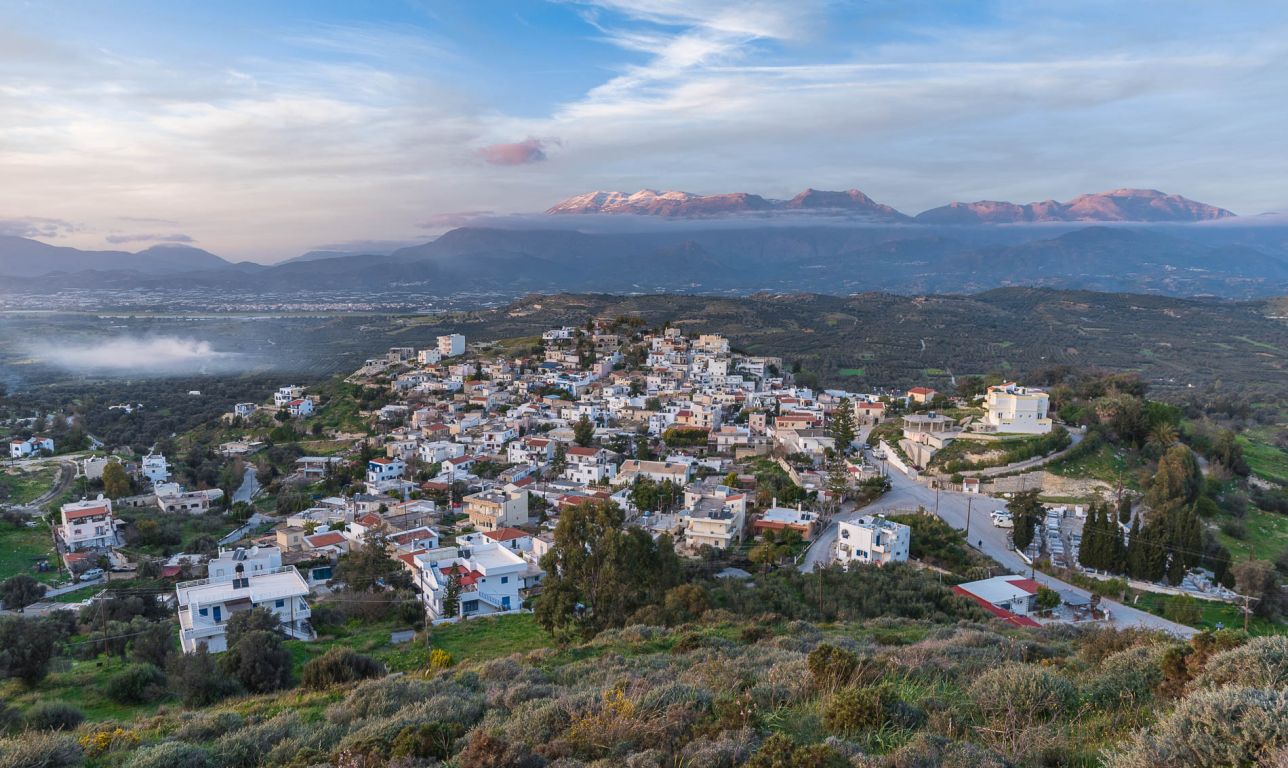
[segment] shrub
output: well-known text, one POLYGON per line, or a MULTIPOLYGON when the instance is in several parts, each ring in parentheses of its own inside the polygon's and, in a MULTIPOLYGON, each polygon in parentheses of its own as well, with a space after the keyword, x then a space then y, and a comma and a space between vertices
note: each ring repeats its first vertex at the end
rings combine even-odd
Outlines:
POLYGON ((72 768, 83 764, 83 754, 75 739, 71 735, 46 733, 27 733, 0 741, 0 768, 72 768))
POLYGON ((1152 698, 1154 690, 1163 682, 1163 660, 1170 648, 1162 644, 1154 646, 1140 646, 1115 653, 1107 658, 1087 684, 1087 697, 1096 704, 1103 707, 1140 705, 1152 698))
POLYGON ((850 651, 842 649, 830 644, 821 644, 808 653, 807 665, 812 683, 816 689, 826 692, 834 691, 848 684, 858 669, 859 659, 857 655, 850 651))
POLYGON ((311 690, 320 690, 332 685, 343 683, 350 683, 365 679, 380 677, 385 674, 384 665, 372 658, 358 653, 348 648, 333 648, 320 657, 311 660, 304 665, 301 676, 301 686, 311 690))
POLYGON ((1152 728, 1141 731, 1123 748, 1106 756, 1105 764, 1111 768, 1173 768, 1268 765, 1271 758, 1288 743, 1288 691, 1227 688, 1213 691, 1200 691, 1181 701, 1175 710, 1152 728))
POLYGON ((777 732, 765 740, 757 751, 746 764, 746 768, 842 768, 850 764, 837 751, 826 745, 820 744, 805 746, 799 745, 783 734, 777 732))
POLYGON ((953 741, 940 737, 922 733, 891 756, 888 764, 890 768, 1005 768, 1008 764, 1005 760, 981 747, 967 742, 953 741))
POLYGON ((87 757, 97 757, 111 751, 131 749, 139 743, 140 738, 136 732, 126 730, 120 726, 112 727, 108 726, 83 735, 77 740, 87 757))
POLYGON ((293 712, 285 712, 265 721, 227 733, 215 741, 211 748, 211 761, 222 768, 253 768, 261 764, 263 756, 269 752, 279 743, 294 735, 299 725, 299 717, 293 712))
POLYGON ((432 670, 441 670, 452 666, 455 662, 451 653, 442 649, 435 649, 430 653, 429 665, 432 670))
POLYGON ((1188 595, 1176 595, 1168 598, 1164 605, 1164 617, 1171 621, 1189 626, 1196 624, 1202 619, 1201 610, 1197 599, 1188 595))
POLYGON ((287 687, 291 683, 292 660, 289 652, 283 647, 280 637, 272 632, 264 630, 255 630, 244 633, 236 644, 227 650, 221 659, 221 665, 225 672, 232 676, 248 691, 254 693, 265 693, 287 687))
POLYGON ((166 689, 166 677, 162 670, 151 664, 131 664, 109 678, 106 685, 106 693, 109 698, 119 703, 132 704, 140 704, 154 701, 164 696, 166 689))
POLYGON ((174 655, 168 666, 170 684, 186 706, 193 707, 208 706, 238 692, 239 688, 237 680, 226 674, 220 667, 215 657, 209 654, 203 644, 195 653, 174 655))
POLYGON ((823 723, 829 731, 842 735, 850 735, 865 731, 878 731, 889 722, 889 714, 892 707, 893 694, 887 686, 875 686, 873 687, 850 687, 840 690, 825 703, 823 711, 823 723))
POLYGON ((393 758, 404 758, 408 757, 445 759, 453 754, 455 741, 464 734, 466 728, 458 723, 434 722, 408 726, 402 729, 394 739, 390 753, 393 758))
POLYGON ((1288 688, 1288 636, 1279 635, 1255 638, 1243 646, 1217 654, 1209 660, 1203 672, 1197 678, 1197 684, 1206 687, 1215 687, 1227 685, 1246 687, 1259 687, 1279 689, 1288 688))
POLYGON ((77 727, 84 719, 84 714, 80 709, 70 704, 59 701, 43 701, 37 703, 27 711, 24 720, 27 727, 36 730, 71 730, 77 727))
POLYGON ((998 728, 1021 729, 1048 721, 1070 708, 1075 698, 1075 690, 1070 682, 1045 669, 1030 665, 1013 664, 997 668, 982 675, 970 688, 970 697, 983 721, 998 728))
POLYGON ((138 750, 125 764, 124 768, 209 768, 213 765, 207 752, 200 747, 183 742, 173 741, 151 745, 138 750))

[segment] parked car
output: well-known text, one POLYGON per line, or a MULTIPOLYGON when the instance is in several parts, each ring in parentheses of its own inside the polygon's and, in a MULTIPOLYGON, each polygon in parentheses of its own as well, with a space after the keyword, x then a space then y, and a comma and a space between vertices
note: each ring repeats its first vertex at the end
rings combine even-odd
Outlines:
POLYGON ((79 580, 84 582, 93 581, 100 579, 105 576, 105 571, 100 568, 93 568, 86 571, 79 576, 79 580))

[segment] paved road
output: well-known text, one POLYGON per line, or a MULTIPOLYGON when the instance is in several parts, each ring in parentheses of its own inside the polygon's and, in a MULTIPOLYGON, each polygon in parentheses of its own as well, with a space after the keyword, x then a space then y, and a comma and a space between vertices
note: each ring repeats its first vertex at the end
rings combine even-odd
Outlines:
MULTIPOLYGON (((27 504, 20 505, 14 504, 11 508, 33 516, 39 516, 44 514, 44 505, 60 496, 70 488, 76 477, 77 471, 77 464, 73 461, 62 457, 59 461, 54 481, 51 488, 27 504)), ((25 465, 25 468, 30 468, 35 465, 25 465)), ((20 461, 19 466, 24 466, 20 461)))
POLYGON ((242 483, 232 496, 232 503, 243 502, 249 503, 258 492, 260 488, 257 478, 255 466, 247 465, 245 471, 242 483))
MULTIPOLYGON (((1004 501, 986 496, 940 491, 936 502, 936 492, 905 476, 892 468, 889 473, 892 490, 876 502, 866 507, 840 512, 836 518, 846 520, 880 511, 916 509, 920 506, 934 513, 959 530, 966 529, 968 513, 970 517, 968 536, 969 543, 1013 573, 1027 575, 1031 569, 1016 553, 1010 550, 1008 530, 993 527, 988 513, 1005 506, 1004 501)), ((1109 609, 1114 624, 1120 628, 1141 627, 1163 630, 1180 637, 1188 637, 1196 633, 1194 629, 1116 602, 1102 599, 1102 605, 1109 609)), ((834 521, 817 537, 801 563, 801 569, 807 571, 827 563, 837 534, 834 521)), ((1089 598, 1089 592, 1038 571, 1034 576, 1036 581, 1059 591, 1089 598)))
POLYGON ((254 512, 244 525, 220 539, 218 543, 221 546, 237 541, 247 535, 257 527, 266 522, 270 522, 273 519, 258 512, 254 512))

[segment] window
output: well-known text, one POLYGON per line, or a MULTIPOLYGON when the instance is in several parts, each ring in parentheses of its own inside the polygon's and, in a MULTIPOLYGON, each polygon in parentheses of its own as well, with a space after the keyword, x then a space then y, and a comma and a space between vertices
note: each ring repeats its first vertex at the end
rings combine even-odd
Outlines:
POLYGON ((280 599, 279 599, 275 601, 275 606, 276 608, 280 608, 284 607, 284 600, 280 599))
POLYGON ((207 617, 209 612, 207 608, 200 608, 199 611, 199 615, 205 617, 206 615, 207 617))

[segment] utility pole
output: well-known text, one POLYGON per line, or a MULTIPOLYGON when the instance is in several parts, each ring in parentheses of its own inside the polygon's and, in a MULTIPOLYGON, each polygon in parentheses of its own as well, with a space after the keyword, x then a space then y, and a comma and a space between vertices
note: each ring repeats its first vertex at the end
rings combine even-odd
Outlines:
MULTIPOLYGON (((937 480, 935 486, 936 493, 935 502, 935 513, 937 517, 939 513, 940 490, 940 486, 937 480)), ((970 527, 967 525, 967 529, 970 527)))
POLYGON ((971 513, 973 498, 968 496, 968 507, 966 519, 966 526, 965 533, 968 545, 969 545, 970 529, 971 513))

